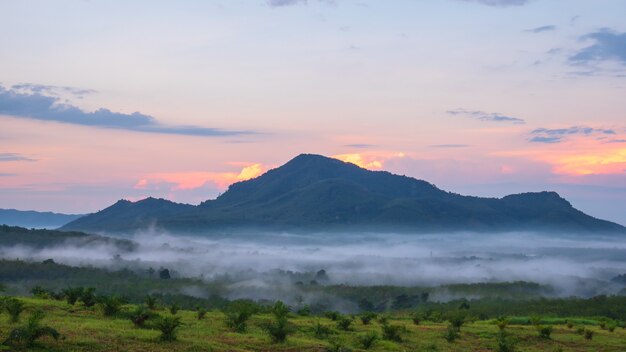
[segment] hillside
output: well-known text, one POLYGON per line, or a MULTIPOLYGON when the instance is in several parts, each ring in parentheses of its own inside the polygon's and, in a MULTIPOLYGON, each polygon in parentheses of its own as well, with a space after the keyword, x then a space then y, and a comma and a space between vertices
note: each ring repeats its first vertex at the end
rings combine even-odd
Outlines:
POLYGON ((57 228, 77 219, 83 215, 63 214, 48 212, 26 211, 11 209, 0 209, 0 224, 3 224, 11 226, 19 226, 31 228, 57 228))
POLYGON ((626 233, 626 229, 620 225, 591 217, 574 208, 569 202, 554 192, 527 193, 507 196, 501 199, 464 196, 444 191, 425 181, 381 171, 370 171, 349 163, 317 155, 303 154, 255 179, 232 184, 226 192, 216 199, 207 201, 195 207, 151 198, 134 203, 121 201, 108 208, 65 225, 63 230, 108 231, 130 231, 151 227, 182 231, 196 231, 234 229, 299 230, 321 231, 326 230, 406 231, 415 232, 440 231, 490 231, 543 230, 577 232, 613 232, 626 233))

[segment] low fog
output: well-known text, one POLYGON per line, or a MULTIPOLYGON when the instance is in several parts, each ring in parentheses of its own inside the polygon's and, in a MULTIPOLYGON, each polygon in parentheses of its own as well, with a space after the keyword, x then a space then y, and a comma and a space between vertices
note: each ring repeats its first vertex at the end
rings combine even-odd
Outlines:
MULTIPOLYGON (((134 270, 168 268, 174 276, 200 278, 208 282, 228 278, 230 283, 227 295, 231 298, 274 298, 282 290, 292 290, 295 280, 307 280, 320 269, 324 269, 328 276, 321 284, 428 286, 463 283, 527 281, 551 286, 550 295, 561 296, 575 295, 584 297, 601 293, 609 294, 617 292, 624 287, 610 282, 611 278, 626 272, 626 241, 620 237, 562 236, 530 233, 401 235, 393 234, 368 235, 346 234, 266 234, 255 236, 234 236, 223 238, 188 237, 162 233, 144 232, 131 237, 138 245, 135 250, 122 250, 114 246, 87 247, 70 243, 48 248, 37 249, 20 246, 0 248, 1 258, 41 261, 51 258, 56 262, 76 266, 92 266, 113 269, 130 268, 134 270)), ((184 294, 203 296, 200 288, 189 287, 184 294)))

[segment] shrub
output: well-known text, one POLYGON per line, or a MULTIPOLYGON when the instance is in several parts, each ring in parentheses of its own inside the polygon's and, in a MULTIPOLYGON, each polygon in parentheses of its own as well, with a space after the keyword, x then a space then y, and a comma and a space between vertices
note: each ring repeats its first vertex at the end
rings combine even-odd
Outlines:
POLYGON ((198 307, 197 310, 197 318, 198 320, 202 320, 205 316, 207 312, 207 310, 206 309, 202 307, 198 307))
POLYGON ((338 341, 332 341, 330 342, 330 346, 325 349, 329 352, 351 352, 351 349, 347 347, 345 347, 343 343, 337 340, 338 341))
POLYGON ((535 326, 539 326, 541 324, 542 320, 543 319, 539 316, 531 316, 529 320, 531 325, 535 326))
POLYGON ((612 322, 607 325, 607 330, 610 332, 614 332, 614 331, 617 326, 618 325, 614 322, 612 322))
POLYGON ((240 301, 233 301, 225 312, 226 316, 226 325, 230 328, 238 332, 242 333, 246 331, 247 327, 247 321, 252 315, 258 311, 258 306, 248 301, 240 301))
POLYGON ((378 321, 379 323, 384 325, 388 323, 389 318, 387 316, 381 315, 378 319, 378 321))
POLYGON ((460 331, 460 329, 465 322, 465 317, 462 315, 460 314, 456 314, 449 318, 448 319, 449 322, 455 329, 460 331))
POLYGON ((292 332, 292 329, 288 322, 286 316, 276 317, 276 321, 269 324, 268 323, 267 330, 273 341, 277 343, 281 343, 285 341, 288 334, 292 332))
POLYGON ((379 338, 378 334, 376 332, 372 331, 365 334, 361 335, 357 337, 359 343, 363 348, 364 349, 370 349, 376 342, 379 338))
POLYGON ((9 298, 4 303, 4 307, 9 315, 9 319, 11 323, 15 323, 19 322, 20 317, 21 313, 26 309, 23 302, 19 300, 14 298, 9 298))
POLYGON ((156 297, 151 295, 147 295, 144 300, 146 307, 151 310, 156 310, 158 305, 158 300, 156 297))
POLYGON ((176 335, 176 331, 182 324, 179 317, 163 317, 156 322, 155 326, 161 333, 159 340, 169 342, 175 341, 177 337, 176 335))
POLYGON ((50 297, 49 291, 45 289, 40 286, 36 286, 32 288, 30 292, 34 297, 42 299, 49 299, 50 297))
POLYGON ((580 335, 584 335, 585 331, 585 328, 583 327, 578 327, 576 331, 576 333, 580 335))
POLYGON ((75 304, 80 297, 83 291, 84 290, 80 287, 75 287, 77 288, 68 288, 61 291, 61 292, 65 298, 68 304, 73 305, 75 304))
POLYGON ((415 325, 419 325, 421 323, 422 319, 422 315, 420 314, 415 314, 414 316, 413 314, 412 320, 414 324, 415 325))
POLYGON ((496 337, 497 345, 497 351, 500 352, 514 352, 515 350, 515 342, 509 337, 507 335, 504 331, 505 330, 501 330, 497 335, 496 337))
POLYGON ((95 294, 95 288, 91 287, 90 288, 82 289, 81 290, 80 294, 79 299, 86 307, 90 307, 94 306, 97 302, 95 294))
POLYGON ((338 312, 334 311, 329 311, 324 314, 325 317, 328 318, 333 321, 337 321, 340 317, 342 315, 338 312))
POLYGON ((553 330, 552 326, 546 326, 538 325, 537 327, 538 333, 540 337, 546 339, 550 339, 551 334, 553 330))
POLYGON ((574 325, 572 321, 568 320, 566 323, 566 326, 570 329, 572 329, 574 325))
POLYGON ((50 336, 56 340, 60 337, 60 333, 56 330, 48 326, 43 326, 39 323, 45 314, 41 311, 35 311, 29 318, 27 323, 23 326, 12 330, 9 334, 7 339, 4 342, 5 345, 17 345, 19 344, 31 347, 37 339, 46 336, 50 336))
POLYGON ((371 321, 373 319, 377 317, 376 313, 370 312, 364 312, 360 317, 360 319, 363 324, 364 325, 368 325, 371 321))
POLYGON ((401 333, 403 329, 401 326, 395 325, 390 325, 386 323, 382 325, 382 335, 383 339, 391 341, 402 342, 401 333))
POLYGON ((587 340, 592 340, 594 334, 593 330, 585 329, 584 332, 584 338, 587 340))
POLYGON ((176 315, 180 309, 180 306, 175 303, 174 303, 169 306, 169 310, 172 315, 176 315))
POLYGON ((297 311, 297 314, 301 316, 308 316, 311 314, 311 310, 309 305, 305 305, 297 311))
POLYGON ((112 316, 117 314, 120 310, 123 302, 119 297, 115 296, 98 296, 97 300, 102 309, 104 316, 112 316))
POLYGON ((314 336, 319 339, 326 338, 333 333, 332 329, 326 325, 322 325, 318 320, 315 326, 314 324, 313 332, 314 330, 314 336))
POLYGON ((289 306, 285 305, 284 302, 280 301, 276 301, 274 305, 271 310, 273 315, 278 319, 283 318, 287 318, 288 314, 289 314, 290 310, 289 306))
POLYGON ((504 317, 501 317, 496 320, 496 324, 498 327, 500 331, 504 331, 508 325, 510 321, 508 318, 504 317))
POLYGON ((129 315, 130 320, 133 322, 134 326, 139 327, 144 327, 146 320, 150 319, 150 314, 147 309, 143 306, 137 306, 129 315))
POLYGON ((444 338, 447 342, 451 343, 455 341, 459 336, 459 330, 451 324, 448 324, 447 328, 444 334, 444 338))
POLYGON ((347 317, 341 317, 337 322, 337 328, 345 331, 349 331, 352 323, 353 321, 351 318, 347 317))

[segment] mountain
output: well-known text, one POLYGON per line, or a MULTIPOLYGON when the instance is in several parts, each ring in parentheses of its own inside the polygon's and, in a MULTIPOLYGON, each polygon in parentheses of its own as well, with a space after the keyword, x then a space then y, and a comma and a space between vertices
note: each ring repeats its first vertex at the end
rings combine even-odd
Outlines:
POLYGON ((460 195, 444 191, 425 181, 381 171, 370 171, 349 163, 318 155, 302 154, 287 163, 256 178, 231 185, 227 191, 216 199, 207 201, 197 206, 186 205, 150 198, 135 203, 121 201, 108 208, 65 225, 62 229, 73 230, 125 232, 151 226, 176 231, 215 231, 244 229, 263 230, 326 231, 406 231, 410 232, 543 230, 575 232, 613 232, 626 233, 626 228, 614 223, 594 218, 579 211, 555 192, 542 192, 511 195, 501 198, 483 198, 460 195))
POLYGON ((31 228, 57 228, 77 219, 84 215, 79 215, 61 214, 49 212, 23 211, 12 209, 0 209, 0 224, 3 224, 13 226, 19 226, 31 228))

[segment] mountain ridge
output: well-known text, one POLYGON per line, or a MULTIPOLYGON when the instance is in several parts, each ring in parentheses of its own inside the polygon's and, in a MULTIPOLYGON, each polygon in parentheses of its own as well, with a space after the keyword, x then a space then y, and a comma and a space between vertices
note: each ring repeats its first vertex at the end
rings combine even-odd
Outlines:
POLYGON ((4 209, 0 209, 0 224, 12 226, 18 226, 32 228, 57 228, 75 220, 83 216, 82 214, 66 214, 51 212, 43 212, 31 210, 4 209))
POLYGON ((62 227, 68 230, 125 232, 153 227, 176 231, 205 231, 230 229, 305 230, 319 231, 328 230, 392 231, 426 232, 439 231, 483 231, 538 230, 584 232, 611 232, 626 233, 626 227, 592 217, 576 209, 556 192, 533 192, 510 195, 500 198, 484 198, 461 195, 445 191, 426 181, 382 171, 370 171, 353 164, 315 154, 301 154, 281 166, 253 179, 234 183, 218 198, 206 201, 197 206, 176 203, 162 199, 149 198, 134 203, 123 201, 96 213, 88 215, 62 227))

